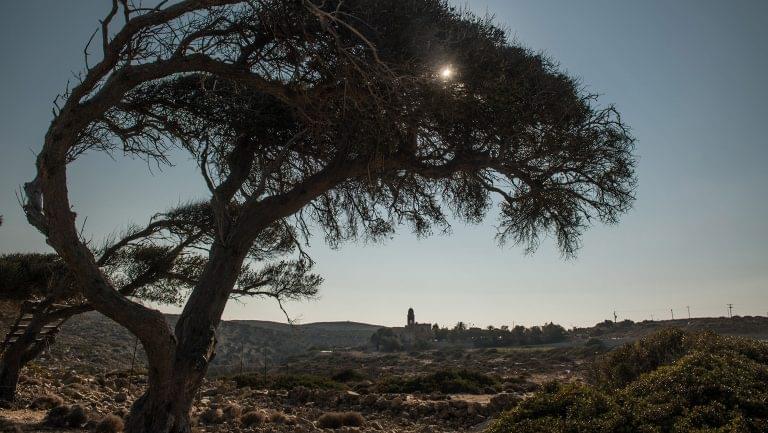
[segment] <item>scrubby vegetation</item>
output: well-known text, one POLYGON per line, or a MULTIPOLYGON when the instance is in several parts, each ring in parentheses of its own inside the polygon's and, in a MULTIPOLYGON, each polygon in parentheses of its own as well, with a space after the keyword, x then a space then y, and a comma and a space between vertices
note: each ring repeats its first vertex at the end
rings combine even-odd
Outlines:
POLYGON ((57 395, 53 394, 46 394, 35 399, 30 405, 30 409, 49 409, 54 408, 60 406, 64 404, 63 398, 57 395))
POLYGON ((497 380, 482 373, 466 370, 442 370, 430 374, 411 377, 393 377, 383 380, 379 385, 379 392, 398 393, 412 393, 416 392, 427 393, 461 393, 480 394, 490 390, 497 391, 499 387, 497 380))
POLYGON ((269 416, 270 423, 271 422, 277 424, 290 424, 290 418, 284 413, 280 411, 273 411, 269 416))
POLYGON ((337 382, 343 383, 352 382, 357 382, 362 381, 367 379, 366 375, 361 372, 357 370, 347 368, 340 371, 333 375, 331 379, 337 382))
POLYGON ((249 411, 241 416, 240 421, 242 425, 248 427, 263 424, 268 421, 268 417, 264 412, 260 411, 249 411))
POLYGON ((64 427, 79 428, 88 421, 88 416, 83 407, 79 405, 68 406, 62 405, 51 409, 46 416, 44 422, 47 426, 54 427, 64 427))
POLYGON ((633 343, 619 348, 596 360, 589 373, 592 382, 600 386, 617 388, 622 387, 637 379, 640 375, 653 371, 661 366, 670 364, 693 352, 703 352, 723 354, 738 353, 756 362, 764 364, 768 364, 768 345, 742 338, 722 337, 710 332, 698 333, 690 333, 677 329, 665 329, 633 343))
POLYGON ((224 414, 222 409, 218 408, 209 408, 203 412, 200 417, 200 422, 207 424, 221 424, 224 420, 224 414))
POLYGON ((254 373, 247 373, 231 377, 238 387, 266 388, 278 390, 290 390, 299 387, 303 387, 311 389, 343 389, 344 385, 330 378, 318 375, 304 374, 289 374, 273 376, 268 377, 266 385, 264 376, 254 373))
POLYGON ((343 427, 359 427, 363 425, 364 419, 360 413, 356 412, 328 412, 320 416, 318 420, 318 427, 324 428, 337 429, 343 427))
POLYGON ((733 337, 724 337, 709 333, 691 334, 676 330, 665 330, 603 356, 594 363, 591 385, 551 384, 504 415, 489 429, 488 433, 564 432, 605 433, 645 432, 654 433, 747 433, 768 432, 768 343, 733 337))
POLYGON ((110 414, 105 417, 96 425, 95 432, 98 433, 118 433, 123 431, 124 427, 124 423, 122 419, 114 414, 110 414))

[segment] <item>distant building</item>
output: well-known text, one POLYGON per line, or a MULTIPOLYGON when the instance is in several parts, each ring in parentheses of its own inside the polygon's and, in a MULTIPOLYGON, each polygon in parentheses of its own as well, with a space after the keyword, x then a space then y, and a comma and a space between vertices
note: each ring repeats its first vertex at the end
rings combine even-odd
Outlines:
POLYGON ((392 330, 402 343, 406 346, 412 345, 418 341, 432 341, 434 337, 432 326, 430 323, 417 323, 415 319, 415 314, 413 308, 409 308, 407 313, 406 326, 404 327, 394 327, 392 330))

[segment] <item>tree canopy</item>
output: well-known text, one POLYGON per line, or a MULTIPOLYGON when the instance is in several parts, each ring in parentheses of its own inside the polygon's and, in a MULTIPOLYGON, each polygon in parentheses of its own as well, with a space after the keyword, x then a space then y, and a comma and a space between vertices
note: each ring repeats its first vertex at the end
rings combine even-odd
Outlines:
MULTIPOLYGON (((60 97, 37 163, 37 177, 25 185, 27 219, 45 235, 95 307, 140 337, 152 366, 147 397, 137 402, 128 431, 169 430, 188 431, 188 407, 215 349, 214 332, 228 299, 239 290, 241 269, 259 243, 288 236, 296 247, 316 228, 333 247, 348 239, 389 237, 399 225, 406 224, 418 235, 447 230, 450 216, 476 224, 498 203, 498 240, 535 249, 543 236, 554 235, 564 256, 575 254, 581 232, 595 220, 613 224, 632 205, 634 184, 633 138, 614 107, 604 106, 546 58, 509 42, 505 32, 491 22, 454 9, 441 0, 359 0, 314 2, 309 0, 185 0, 152 8, 135 7, 127 1, 115 0, 101 27, 102 58, 86 68, 79 83, 60 97), (81 239, 66 187, 68 164, 89 151, 120 152, 163 164, 176 146, 191 153, 210 192, 209 206, 213 230, 201 239, 209 252, 174 331, 169 330, 159 313, 125 298, 100 268, 88 245, 81 239), (116 31, 111 30, 120 11, 126 23, 116 31)), ((276 269, 272 275, 293 275, 276 269)))

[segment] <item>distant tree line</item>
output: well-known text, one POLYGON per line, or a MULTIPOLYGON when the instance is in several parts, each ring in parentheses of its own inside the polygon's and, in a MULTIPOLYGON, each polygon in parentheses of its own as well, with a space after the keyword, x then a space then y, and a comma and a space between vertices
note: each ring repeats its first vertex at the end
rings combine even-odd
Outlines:
POLYGON ((436 341, 445 341, 461 343, 469 342, 478 347, 494 347, 517 346, 555 343, 563 341, 567 338, 567 331, 561 325, 550 323, 540 326, 526 327, 518 325, 512 328, 505 326, 498 328, 491 326, 486 328, 468 327, 462 322, 458 322, 452 329, 440 327, 436 324, 432 326, 436 341))
MULTIPOLYGON (((491 326, 485 328, 469 327, 463 322, 458 322, 453 328, 441 327, 435 323, 432 328, 434 341, 461 344, 471 344, 477 347, 503 347, 558 343, 566 340, 569 332, 559 324, 550 323, 540 326, 526 327, 518 325, 512 328, 505 326, 498 328, 491 326)), ((371 337, 371 342, 377 351, 392 352, 403 350, 404 344, 392 328, 380 328, 371 337)), ((429 348, 429 341, 418 341, 414 344, 414 348, 429 348)))
POLYGON ((403 349, 403 345, 399 338, 391 328, 379 328, 371 337, 371 342, 377 351, 390 352, 395 352, 403 349))

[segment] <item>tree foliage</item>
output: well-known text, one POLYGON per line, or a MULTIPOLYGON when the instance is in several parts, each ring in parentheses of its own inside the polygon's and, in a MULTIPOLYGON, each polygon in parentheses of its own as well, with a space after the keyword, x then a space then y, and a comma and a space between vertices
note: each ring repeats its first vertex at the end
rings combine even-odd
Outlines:
POLYGON ((461 342, 471 344, 477 347, 501 347, 557 343, 567 340, 567 331, 560 325, 549 323, 542 326, 525 327, 518 325, 511 329, 505 327, 499 328, 490 327, 486 329, 476 328, 467 328, 463 322, 458 322, 453 329, 433 327, 433 332, 437 341, 461 342))
MULTIPOLYGON (((215 330, 228 299, 242 286, 241 269, 262 241, 307 239, 315 228, 332 247, 352 239, 385 239, 404 223, 420 236, 449 229, 450 216, 476 224, 498 203, 498 240, 535 248, 544 236, 553 236, 564 256, 575 254, 581 232, 595 220, 613 224, 632 205, 634 184, 633 138, 614 107, 601 105, 548 59, 509 42, 504 32, 489 21, 463 13, 439 0, 356 0, 315 2, 308 0, 184 0, 151 8, 134 7, 130 1, 116 0, 101 25, 101 58, 85 69, 78 84, 60 96, 37 163, 37 177, 25 185, 27 220, 46 236, 92 305, 140 337, 152 366, 148 394, 137 402, 127 431, 162 430, 189 431, 188 407, 215 349, 215 330), (175 329, 170 330, 160 314, 125 297, 116 283, 108 278, 79 232, 67 189, 67 165, 87 152, 123 153, 160 163, 167 162, 175 146, 192 155, 210 192, 211 230, 200 238, 208 254, 175 329), (126 24, 115 31, 115 18, 121 11, 126 24), (456 72, 446 80, 438 72, 448 66, 456 72)), ((278 266, 252 281, 299 276, 307 267, 278 266)))

